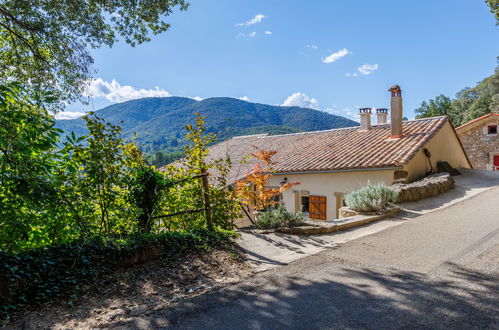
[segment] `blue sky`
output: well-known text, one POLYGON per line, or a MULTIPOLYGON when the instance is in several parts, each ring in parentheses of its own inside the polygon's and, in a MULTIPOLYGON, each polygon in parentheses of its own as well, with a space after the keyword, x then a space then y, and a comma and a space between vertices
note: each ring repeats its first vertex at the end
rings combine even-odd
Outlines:
MULTIPOLYGON (((452 96, 464 87, 471 86, 492 73, 497 64, 496 57, 499 53, 499 28, 484 1, 478 0, 423 0, 417 1, 367 0, 303 1, 287 0, 191 0, 191 6, 187 12, 176 11, 168 18, 173 27, 167 32, 157 36, 149 43, 132 48, 121 41, 112 48, 103 48, 92 51, 97 72, 91 90, 95 109, 117 102, 144 96, 162 96, 173 95, 202 98, 221 96, 245 98, 252 102, 308 106, 336 114, 352 117, 358 107, 389 107, 389 95, 387 89, 394 84, 400 84, 404 92, 404 112, 407 117, 413 117, 413 111, 423 101, 441 94, 452 96)), ((69 111, 82 112, 92 110, 92 105, 84 106, 76 104, 68 106, 69 111)))

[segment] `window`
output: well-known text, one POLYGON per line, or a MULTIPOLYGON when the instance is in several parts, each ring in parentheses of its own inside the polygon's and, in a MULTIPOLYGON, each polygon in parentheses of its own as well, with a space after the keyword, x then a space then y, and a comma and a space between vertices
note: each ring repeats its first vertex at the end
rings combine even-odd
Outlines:
POLYGON ((491 135, 496 135, 497 133, 497 125, 488 125, 488 134, 491 135))
POLYGON ((301 199, 301 208, 302 212, 307 213, 309 212, 309 196, 302 196, 301 199))
POLYGON ((272 201, 275 203, 277 203, 281 202, 282 198, 282 194, 280 194, 282 193, 278 194, 272 197, 272 201))

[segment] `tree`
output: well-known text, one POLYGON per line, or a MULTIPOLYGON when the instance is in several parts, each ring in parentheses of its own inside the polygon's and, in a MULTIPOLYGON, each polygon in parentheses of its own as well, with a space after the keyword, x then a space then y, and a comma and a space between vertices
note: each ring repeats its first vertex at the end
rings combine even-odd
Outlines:
POLYGON ((453 112, 452 110, 451 99, 441 94, 434 99, 430 99, 429 102, 423 101, 420 107, 415 110, 416 118, 423 118, 439 116, 448 116, 452 119, 453 112))
POLYGON ((4 0, 0 5, 0 82, 12 79, 23 82, 40 91, 55 90, 60 94, 60 107, 64 101, 73 101, 78 99, 85 86, 85 82, 91 77, 93 60, 89 53, 89 48, 97 48, 103 45, 112 46, 121 38, 132 46, 150 41, 150 34, 156 35, 169 29, 170 25, 163 18, 172 13, 174 8, 179 6, 181 10, 186 10, 188 6, 186 0, 54 0, 4 0))
POLYGON ((491 13, 495 15, 496 21, 496 25, 499 25, 499 0, 485 0, 488 5, 490 8, 491 13))
POLYGON ((51 103, 52 97, 45 95, 34 100, 20 84, 11 82, 0 86, 0 250, 13 248, 29 241, 46 242, 51 242, 60 229, 58 218, 52 218, 47 220, 46 216, 55 204, 54 194, 55 190, 52 180, 52 176, 57 166, 55 155, 59 138, 60 130, 54 128, 54 119, 39 105, 51 103), (47 229, 43 235, 41 228, 47 229))
POLYGON ((298 182, 294 183, 285 183, 279 188, 269 188, 269 180, 273 173, 272 166, 274 163, 271 158, 278 152, 267 150, 259 150, 256 152, 250 155, 257 160, 258 160, 253 169, 246 177, 236 183, 236 187, 235 189, 236 195, 242 203, 248 207, 253 207, 257 210, 265 210, 276 204, 275 198, 282 192, 295 185, 299 184, 298 182))
POLYGON ((82 217, 92 219, 92 223, 97 226, 99 233, 109 234, 127 230, 123 228, 131 226, 123 219, 128 218, 125 214, 129 206, 126 202, 127 190, 130 178, 144 166, 142 154, 133 143, 125 143, 121 136, 121 128, 106 122, 91 112, 83 118, 87 124, 89 135, 85 140, 86 144, 74 143, 74 137, 65 144, 65 152, 70 154, 70 158, 78 167, 78 171, 72 172, 77 178, 71 181, 71 185, 76 187, 77 194, 83 197, 81 204, 91 200, 90 212, 82 217))
POLYGON ((455 99, 451 99, 443 95, 439 95, 435 99, 428 102, 422 102, 421 106, 415 110, 417 115, 416 118, 423 118, 444 115, 448 116, 454 126, 458 126, 491 112, 499 112, 499 68, 497 68, 494 74, 484 79, 472 88, 467 87, 458 92, 455 99))
MULTIPOLYGON (((206 130, 204 117, 196 112, 196 125, 186 125, 188 145, 184 147, 185 154, 179 161, 162 168, 167 180, 175 182, 181 182, 165 194, 161 202, 161 206, 166 213, 173 213, 196 209, 206 208, 206 190, 200 178, 192 179, 204 173, 209 173, 208 187, 211 215, 213 221, 212 225, 226 229, 233 228, 233 220, 240 216, 240 208, 234 192, 228 181, 228 177, 232 164, 229 158, 212 159, 208 157, 209 151, 208 146, 215 142, 217 138, 215 134, 206 130)), ((205 226, 209 226, 205 212, 194 212, 185 214, 177 218, 170 217, 162 225, 169 230, 187 229, 205 226)))

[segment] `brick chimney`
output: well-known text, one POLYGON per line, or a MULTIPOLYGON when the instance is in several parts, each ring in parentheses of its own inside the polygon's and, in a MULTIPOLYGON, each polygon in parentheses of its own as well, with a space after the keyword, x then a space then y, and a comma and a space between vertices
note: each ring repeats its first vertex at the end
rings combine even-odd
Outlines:
POLYGON ((371 128, 371 108, 359 108, 360 120, 360 129, 363 130, 370 130, 371 128))
POLYGON ((377 119, 377 123, 378 125, 387 123, 388 109, 384 108, 377 108, 376 111, 377 119))
POLYGON ((400 86, 394 84, 388 91, 392 92, 391 93, 391 99, 390 103, 391 109, 390 108, 391 124, 391 138, 401 138, 403 129, 402 124, 403 115, 402 104, 402 99, 400 86))

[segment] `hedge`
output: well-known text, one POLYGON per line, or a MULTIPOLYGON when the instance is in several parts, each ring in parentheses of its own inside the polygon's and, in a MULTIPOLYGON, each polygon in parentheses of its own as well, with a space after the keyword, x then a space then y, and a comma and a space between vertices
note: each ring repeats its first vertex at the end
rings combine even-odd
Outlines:
POLYGON ((113 239, 95 238, 76 241, 70 243, 24 251, 16 254, 0 252, 0 319, 4 319, 24 305, 34 305, 46 302, 58 297, 69 296, 77 292, 82 285, 99 283, 103 281, 103 275, 108 274, 114 271, 158 258, 174 258, 183 253, 196 250, 204 250, 211 247, 227 244, 234 233, 218 229, 213 231, 200 229, 188 231, 166 232, 159 234, 139 234, 122 239, 113 239))

